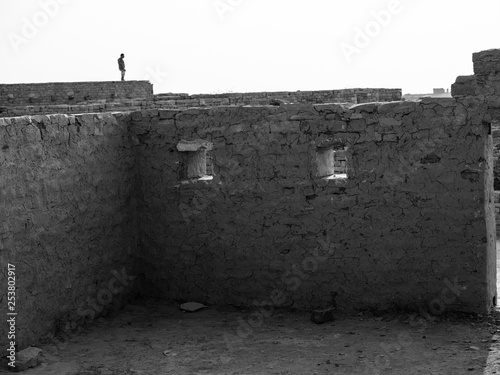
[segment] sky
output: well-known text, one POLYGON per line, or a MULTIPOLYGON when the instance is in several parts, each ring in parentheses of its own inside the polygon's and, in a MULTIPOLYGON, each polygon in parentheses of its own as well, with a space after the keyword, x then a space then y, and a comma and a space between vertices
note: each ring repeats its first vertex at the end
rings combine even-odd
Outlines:
POLYGON ((117 61, 120 53, 125 53, 126 80, 150 80, 156 93, 210 94, 232 92, 328 90, 350 88, 401 88, 403 93, 430 93, 435 88, 450 88, 457 76, 473 74, 472 53, 500 47, 498 20, 500 16, 500 0, 456 1, 450 0, 141 0, 0 0, 0 83, 99 81, 112 81, 121 79, 117 61))

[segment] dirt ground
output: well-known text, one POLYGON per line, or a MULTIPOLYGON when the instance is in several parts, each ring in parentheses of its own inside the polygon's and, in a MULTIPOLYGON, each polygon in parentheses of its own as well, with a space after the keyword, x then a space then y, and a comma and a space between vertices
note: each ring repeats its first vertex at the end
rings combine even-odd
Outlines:
MULTIPOLYGON (((253 311, 211 307, 192 313, 182 312, 176 304, 163 301, 136 301, 114 316, 99 319, 76 332, 52 338, 42 348, 42 363, 36 368, 22 372, 27 375, 188 375, 267 374, 271 375, 354 374, 376 375, 380 374, 415 375, 472 374, 481 375, 500 374, 500 309, 488 316, 454 315, 430 316, 426 314, 394 314, 375 316, 369 313, 348 316, 336 314, 334 321, 318 325, 310 321, 308 313, 285 311, 263 311, 260 316, 253 311)), ((500 274, 500 255, 497 259, 498 274, 500 274)), ((7 368, 0 368, 0 373, 8 373, 7 368)), ((500 291, 500 277, 496 283, 500 291)))
POLYGON ((101 318, 77 333, 56 339, 40 347, 44 350, 42 365, 23 373, 29 375, 52 374, 56 375, 167 374, 273 374, 277 375, 304 374, 500 374, 500 317, 448 316, 430 320, 411 315, 387 315, 378 317, 367 313, 351 316, 337 315, 335 321, 318 325, 311 322, 308 314, 283 311, 275 311, 273 315, 259 319, 249 310, 207 308, 194 313, 184 313, 176 306, 163 301, 137 301, 111 318, 101 318))

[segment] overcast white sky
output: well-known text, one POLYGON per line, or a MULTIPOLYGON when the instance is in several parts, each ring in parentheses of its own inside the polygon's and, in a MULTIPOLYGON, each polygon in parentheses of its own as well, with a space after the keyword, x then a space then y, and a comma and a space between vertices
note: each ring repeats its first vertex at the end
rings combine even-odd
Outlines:
POLYGON ((455 0, 138 0, 0 0, 0 83, 9 83, 118 80, 120 76, 117 65, 118 54, 125 53, 128 80, 148 79, 153 83, 155 92, 217 93, 230 92, 320 90, 366 87, 402 88, 404 93, 429 93, 434 88, 449 88, 457 76, 472 74, 472 52, 500 47, 500 0, 459 1, 455 0))

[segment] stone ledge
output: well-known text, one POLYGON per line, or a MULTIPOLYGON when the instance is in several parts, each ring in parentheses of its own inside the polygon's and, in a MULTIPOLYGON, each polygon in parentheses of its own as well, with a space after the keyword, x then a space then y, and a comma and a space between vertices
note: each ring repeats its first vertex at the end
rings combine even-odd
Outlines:
POLYGON ((473 53, 473 57, 474 73, 478 75, 488 75, 492 73, 496 73, 500 72, 500 49, 489 49, 491 50, 480 51, 482 52, 473 53))

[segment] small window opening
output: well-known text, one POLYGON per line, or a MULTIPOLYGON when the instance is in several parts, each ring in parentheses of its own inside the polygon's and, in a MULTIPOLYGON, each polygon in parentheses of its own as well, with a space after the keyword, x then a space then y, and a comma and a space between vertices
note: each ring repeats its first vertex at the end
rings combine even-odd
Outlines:
POLYGON ((181 154, 181 179, 186 180, 198 180, 207 181, 213 179, 213 158, 211 153, 212 147, 212 143, 202 140, 195 140, 191 141, 181 140, 177 145, 177 149, 181 154))
POLYGON ((318 177, 326 179, 347 179, 347 147, 339 143, 336 143, 318 147, 316 154, 318 177))

